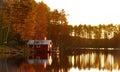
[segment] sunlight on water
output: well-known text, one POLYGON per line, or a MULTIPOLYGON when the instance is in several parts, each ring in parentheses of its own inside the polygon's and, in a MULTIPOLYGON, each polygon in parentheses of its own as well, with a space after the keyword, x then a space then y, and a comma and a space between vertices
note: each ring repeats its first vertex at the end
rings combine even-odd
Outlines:
POLYGON ((62 69, 60 69, 59 72, 64 72, 64 70, 62 69))
POLYGON ((97 53, 99 54, 95 53, 86 53, 84 54, 72 56, 68 56, 69 62, 71 65, 72 63, 72 66, 69 70, 68 72, 94 72, 92 71, 97 72, 120 72, 119 68, 118 61, 116 61, 114 56, 113 55, 108 53, 109 54, 97 53))
POLYGON ((74 57, 73 55, 71 61, 72 59, 72 66, 74 66, 74 57))
POLYGON ((105 65, 104 61, 105 62, 104 58, 105 58, 103 54, 100 54, 100 59, 101 57, 100 61, 101 67, 104 68, 104 63, 105 65))
POLYGON ((96 56, 96 54, 92 53, 91 56, 90 61, 92 62, 89 62, 93 65, 95 62, 95 60, 94 60, 96 56))
POLYGON ((112 67, 116 67, 114 65, 114 57, 112 55, 108 54, 107 59, 107 64, 112 67))
POLYGON ((120 72, 120 70, 111 70, 103 69, 105 70, 100 70, 96 68, 86 69, 80 69, 76 68, 72 68, 67 72, 120 72))
POLYGON ((48 60, 50 65, 52 64, 52 55, 51 57, 50 55, 48 60))
POLYGON ((81 71, 77 68, 72 68, 67 72, 78 72, 81 71))

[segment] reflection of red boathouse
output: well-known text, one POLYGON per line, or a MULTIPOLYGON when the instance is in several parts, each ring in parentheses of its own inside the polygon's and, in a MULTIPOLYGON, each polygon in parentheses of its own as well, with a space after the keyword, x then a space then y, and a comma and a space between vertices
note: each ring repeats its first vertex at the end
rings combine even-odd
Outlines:
POLYGON ((48 52, 50 52, 52 49, 52 41, 50 40, 29 40, 27 44, 29 49, 30 48, 31 48, 37 51, 48 52))
POLYGON ((29 58, 27 60, 28 64, 32 65, 34 67, 35 71, 36 72, 47 72, 46 67, 47 65, 51 65, 52 63, 52 57, 50 53, 41 53, 37 54, 32 55, 34 56, 29 56, 29 58))
POLYGON ((52 62, 52 57, 50 53, 41 53, 37 54, 37 53, 32 56, 29 56, 28 62, 31 64, 51 64, 52 62))

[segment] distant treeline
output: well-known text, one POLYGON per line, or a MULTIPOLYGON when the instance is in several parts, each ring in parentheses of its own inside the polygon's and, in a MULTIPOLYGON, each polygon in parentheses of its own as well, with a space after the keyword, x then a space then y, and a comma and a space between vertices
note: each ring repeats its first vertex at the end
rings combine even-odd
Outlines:
POLYGON ((51 10, 45 3, 41 2, 37 3, 33 0, 21 0, 17 1, 8 0, 4 1, 1 1, 0 6, 1 7, 0 12, 0 17, 1 15, 0 22, 0 42, 4 42, 6 39, 8 42, 12 42, 16 41, 18 43, 12 45, 22 45, 26 44, 27 41, 31 39, 37 40, 39 39, 43 39, 46 37, 52 40, 55 47, 57 46, 64 47, 118 47, 120 39, 120 25, 115 25, 111 24, 105 25, 106 24, 101 24, 97 26, 93 26, 84 24, 80 24, 77 26, 73 26, 68 24, 66 16, 64 9, 63 8, 60 12, 56 9, 52 11, 51 10))
POLYGON ((50 25, 50 26, 49 30, 48 30, 50 34, 48 34, 48 38, 52 39, 55 46, 68 47, 119 47, 120 37, 119 38, 120 34, 120 25, 115 25, 111 24, 105 25, 106 24, 101 24, 98 26, 84 25, 80 24, 79 26, 65 25, 55 25, 54 24, 50 25))

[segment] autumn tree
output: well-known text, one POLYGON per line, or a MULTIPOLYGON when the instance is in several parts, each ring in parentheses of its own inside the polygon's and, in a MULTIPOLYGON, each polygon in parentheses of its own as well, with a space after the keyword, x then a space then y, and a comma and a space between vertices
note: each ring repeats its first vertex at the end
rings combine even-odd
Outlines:
POLYGON ((29 40, 34 39, 35 33, 36 22, 35 21, 35 14, 34 16, 35 12, 34 10, 30 12, 29 13, 29 14, 25 20, 25 27, 27 28, 24 29, 24 33, 21 38, 25 41, 29 40))
POLYGON ((47 28, 48 24, 47 26, 48 21, 46 20, 48 20, 47 17, 48 14, 50 9, 49 8, 47 5, 42 2, 39 2, 36 7, 35 12, 36 12, 35 15, 35 20, 36 24, 35 31, 35 37, 33 38, 38 39, 45 39, 43 38, 47 36, 47 28))
MULTIPOLYGON (((31 22, 30 24, 27 23, 29 22, 25 20, 31 20, 27 18, 30 17, 33 17, 28 15, 33 14, 31 13, 35 6, 35 1, 33 0, 26 0, 22 1, 22 0, 19 1, 12 4, 11 15, 10 20, 11 18, 11 33, 20 35, 20 36, 22 40, 26 40, 25 35, 26 37, 26 33, 27 34, 31 31, 28 31, 31 30, 30 28, 32 28, 31 26, 31 22), (30 29, 28 30, 27 28, 28 28, 30 29)), ((35 23, 33 22, 32 22, 33 24, 35 23)), ((30 18, 32 19, 34 18, 30 18)))
POLYGON ((12 1, 2 0, 0 0, 0 18, 1 16, 0 21, 0 42, 6 42, 7 41, 8 33, 8 27, 10 23, 10 10, 12 5, 12 1))

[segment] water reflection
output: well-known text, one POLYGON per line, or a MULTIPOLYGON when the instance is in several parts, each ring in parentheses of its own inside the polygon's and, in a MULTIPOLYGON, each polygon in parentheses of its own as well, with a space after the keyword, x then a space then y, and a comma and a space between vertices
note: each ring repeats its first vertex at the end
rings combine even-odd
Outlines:
POLYGON ((6 58, 0 58, 0 72, 46 72, 47 71, 46 68, 47 65, 51 65, 52 63, 52 57, 50 53, 43 53, 41 54, 35 54, 32 56, 25 57, 23 56, 18 56, 6 58))
POLYGON ((94 51, 88 50, 82 50, 78 51, 74 51, 71 53, 65 53, 67 52, 61 53, 45 53, 33 54, 35 55, 24 57, 26 56, 19 56, 3 58, 0 58, 0 72, 94 72, 92 71, 97 72, 120 72, 120 51, 110 51, 110 52, 106 50, 105 51, 101 51, 97 50, 97 51, 92 50, 94 51))
POLYGON ((70 67, 69 72, 79 72, 77 71, 82 72, 87 72, 85 71, 90 72, 94 71, 97 72, 115 72, 113 71, 117 72, 115 71, 120 71, 120 63, 118 58, 117 60, 117 57, 113 55, 115 54, 106 53, 108 54, 104 53, 99 53, 91 52, 93 53, 88 53, 77 55, 68 56, 69 64, 71 65, 71 69, 70 67))
POLYGON ((120 72, 119 70, 107 70, 109 69, 100 70, 97 68, 85 69, 72 68, 68 71, 71 72, 120 72))
POLYGON ((48 64, 51 65, 52 61, 52 57, 51 54, 47 53, 41 53, 43 54, 39 53, 41 54, 34 54, 33 56, 29 56, 29 58, 27 60, 29 64, 46 64, 44 65, 48 64))
POLYGON ((118 50, 111 50, 114 48, 110 48, 109 47, 110 51, 108 50, 104 50, 106 51, 102 50, 103 51, 98 50, 82 50, 78 52, 77 50, 77 52, 73 51, 73 52, 69 54, 70 53, 63 53, 59 55, 59 58, 57 55, 53 55, 53 61, 51 65, 52 66, 47 66, 48 71, 51 72, 94 72, 92 71, 97 72, 120 72, 120 51, 118 50))
MULTIPOLYGON (((50 53, 40 53, 38 54, 34 54, 33 56, 29 56, 29 58, 27 58, 27 60, 28 64, 32 66, 33 67, 35 72, 46 72, 47 71, 46 68, 47 65, 51 65, 52 63, 52 57, 50 53)), ((29 71, 28 70, 28 72, 29 72, 29 71)))

